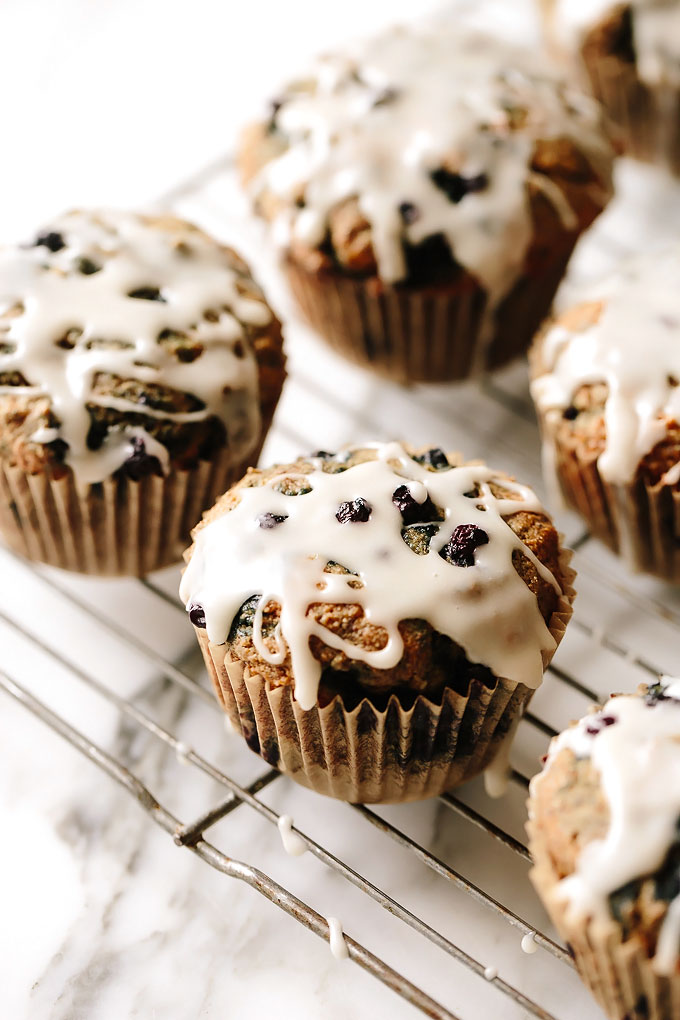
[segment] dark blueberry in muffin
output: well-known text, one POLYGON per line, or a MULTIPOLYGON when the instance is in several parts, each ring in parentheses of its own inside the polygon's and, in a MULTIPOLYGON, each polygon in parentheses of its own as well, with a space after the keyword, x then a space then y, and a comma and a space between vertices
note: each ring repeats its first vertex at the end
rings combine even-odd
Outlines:
POLYGON ((108 432, 108 428, 106 424, 92 417, 86 441, 87 448, 92 451, 100 449, 108 432))
POLYGON ((645 702, 648 706, 652 707, 661 701, 674 700, 680 704, 680 700, 672 697, 666 693, 666 686, 660 681, 648 686, 644 698, 645 702))
POLYGON ((455 528, 448 542, 440 551, 440 556, 448 562, 461 567, 470 567, 475 565, 475 550, 480 546, 487 544, 489 540, 486 532, 473 524, 462 524, 455 528))
POLYGON ((266 512, 257 517, 257 522, 260 528, 264 530, 271 530, 283 522, 287 519, 287 515, 274 514, 270 512, 266 512))
POLYGON ((340 524, 349 523, 364 523, 368 521, 372 512, 372 508, 368 502, 361 497, 352 501, 348 501, 341 504, 336 513, 336 518, 340 524))
POLYGON ((436 187, 444 193, 451 203, 457 204, 468 194, 485 190, 488 186, 488 177, 484 172, 468 178, 442 167, 430 173, 430 177, 436 187))
POLYGON ((424 453, 416 455, 414 459, 425 467, 436 471, 449 469, 451 466, 444 451, 440 448, 432 448, 424 453))
POLYGON ((131 298, 151 301, 166 302, 158 287, 143 286, 129 292, 127 296, 131 298))
POLYGON ((147 476, 153 474, 162 474, 160 462, 157 457, 147 454, 145 445, 143 440, 137 436, 132 439, 132 453, 123 466, 126 474, 131 480, 138 481, 147 476))
POLYGON ((400 485, 394 492, 391 500, 400 512, 405 525, 430 522, 437 519, 438 515, 435 506, 428 495, 423 503, 418 503, 414 498, 407 485, 400 485))
POLYGON ((100 271, 102 267, 87 257, 80 257, 76 263, 76 267, 79 272, 84 275, 93 275, 100 271))
POLYGON ((62 463, 64 462, 66 454, 68 450, 68 443, 61 439, 57 439, 45 445, 50 452, 55 462, 62 463))
POLYGON ((413 203, 408 201, 404 201, 399 205, 398 210, 401 218, 404 224, 409 225, 417 221, 421 215, 420 209, 413 203))
POLYGON ((51 252, 55 253, 66 247, 66 243, 61 233, 50 231, 38 235, 34 243, 35 247, 44 246, 51 252))
POLYGON ((596 716, 586 727, 586 732, 588 735, 595 736, 602 732, 602 730, 615 723, 618 721, 616 717, 611 715, 604 715, 600 716, 596 716))
POLYGON ((195 627, 202 629, 206 629, 206 623, 205 612, 203 608, 200 604, 195 603, 190 606, 188 611, 190 620, 195 627))

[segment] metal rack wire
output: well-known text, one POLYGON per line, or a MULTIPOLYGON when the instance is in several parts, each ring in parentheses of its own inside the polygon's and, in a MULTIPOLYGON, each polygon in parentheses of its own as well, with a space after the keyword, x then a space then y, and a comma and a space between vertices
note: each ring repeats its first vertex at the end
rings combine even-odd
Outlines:
MULTIPOLYGON (((282 776, 275 770, 267 769, 255 782, 244 788, 223 772, 129 701, 115 693, 52 647, 41 645, 54 661, 68 668, 79 680, 133 722, 229 791, 216 806, 184 823, 162 805, 135 774, 66 721, 4 671, 0 671, 0 686, 8 693, 126 789, 157 825, 170 834, 177 845, 185 847, 216 869, 248 884, 320 937, 329 940, 328 923, 321 915, 259 870, 232 859, 208 841, 206 832, 221 819, 238 808, 251 808, 275 826, 280 816, 258 798, 257 794, 282 776)), ((417 857, 419 861, 498 914, 565 964, 571 965, 567 951, 494 898, 366 806, 356 805, 354 811, 417 857)), ((299 832, 308 851, 425 938, 485 980, 485 966, 312 839, 299 832)), ((452 1013, 345 933, 350 958, 429 1016, 438 1020, 456 1020, 452 1013)), ((164 676, 221 712, 213 697, 187 673, 102 616, 42 573, 41 580, 58 590, 60 596, 128 642, 162 671, 164 676)), ((483 829, 486 834, 529 863, 527 847, 450 793, 440 799, 446 806, 483 829)), ((489 980, 533 1016, 547 1020, 553 1016, 499 976, 489 980)), ((1 620, 34 642, 38 639, 2 612, 1 620)), ((526 718, 551 736, 555 731, 530 713, 526 718)), ((512 780, 525 787, 529 782, 526 777, 513 770, 512 780)), ((141 583, 161 598, 168 597, 148 580, 141 583)))
MULTIPOLYGON (((228 815, 254 813, 274 827, 280 816, 259 795, 274 784, 285 782, 275 770, 265 769, 250 785, 243 785, 141 708, 137 698, 126 698, 76 662, 73 657, 0 610, 0 623, 37 645, 56 667, 64 668, 126 722, 214 781, 224 792, 215 804, 191 817, 179 818, 163 805, 135 771, 88 737, 6 671, 0 671, 0 687, 124 788, 153 821, 180 845, 221 873, 247 884, 325 941, 331 940, 327 921, 320 913, 263 871, 231 857, 211 839, 211 829, 228 815)), ((281 408, 272 434, 285 446, 306 449, 315 443, 301 421, 300 400, 309 398, 311 419, 319 402, 342 421, 360 425, 365 435, 401 430, 404 405, 446 428, 458 428, 476 454, 507 442, 500 437, 518 430, 509 450, 519 471, 538 473, 535 447, 526 451, 523 437, 533 434, 532 413, 523 376, 517 375, 458 390, 455 407, 420 388, 405 394, 395 388, 370 390, 388 402, 354 400, 322 381, 335 375, 310 369, 304 337, 299 357, 293 362, 290 385, 295 393, 281 408), (485 406, 501 427, 488 433, 469 426, 470 408, 485 406)), ((670 646, 680 623, 680 605, 668 598, 665 589, 633 581, 572 522, 570 536, 578 571, 592 589, 583 613, 576 613, 572 626, 577 641, 584 642, 591 660, 573 654, 574 663, 590 662, 601 669, 622 671, 628 684, 669 668, 670 646), (628 614, 665 628, 666 646, 640 640, 628 624, 628 614), (599 599, 611 607, 606 633, 600 632, 590 608, 599 599)), ((556 1020, 555 1015, 436 928, 377 883, 305 833, 295 830, 315 859, 429 943, 533 1017, 556 1020)), ((371 807, 356 805, 354 815, 439 878, 537 944, 558 962, 566 981, 575 981, 568 950, 493 894, 371 807)), ((166 681, 214 710, 216 726, 221 710, 210 692, 184 664, 168 659, 126 626, 77 593, 54 572, 23 564, 37 582, 143 659, 166 681)), ((595 685, 592 670, 577 672, 560 652, 544 686, 552 689, 550 701, 537 697, 524 722, 542 744, 570 719, 560 707, 557 720, 549 710, 561 691, 579 699, 582 706, 601 697, 617 681, 607 675, 595 685)), ((228 165, 223 160, 165 197, 164 202, 205 221, 224 222, 230 205, 228 165), (221 189, 223 206, 215 207, 221 189)), ((422 982, 414 983, 347 933, 345 939, 350 959, 432 1019, 458 1020, 457 1015, 433 997, 422 982)), ((477 832, 481 854, 492 844, 527 868, 530 862, 526 845, 492 817, 489 801, 473 806, 458 791, 439 797, 440 804, 477 832)), ((181 606, 154 578, 136 582, 145 595, 181 610, 181 606)), ((615 257, 623 248, 605 232, 588 242, 598 256, 615 257)), ((511 783, 521 792, 529 786, 526 766, 512 769, 511 783)), ((589 257, 588 249, 570 274, 573 286, 589 257)), ((320 362, 329 355, 318 351, 320 362)))

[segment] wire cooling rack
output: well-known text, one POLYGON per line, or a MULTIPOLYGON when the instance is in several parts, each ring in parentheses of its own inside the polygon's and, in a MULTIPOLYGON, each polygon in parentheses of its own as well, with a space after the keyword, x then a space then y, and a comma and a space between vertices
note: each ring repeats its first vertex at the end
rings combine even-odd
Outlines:
MULTIPOLYGON (((526 879, 530 862, 523 836, 527 784, 551 735, 614 690, 629 690, 661 672, 678 672, 680 600, 676 591, 650 579, 633 577, 570 516, 559 511, 557 517, 575 553, 579 595, 573 620, 553 665, 519 728, 513 752, 510 790, 502 801, 489 800, 478 781, 439 798, 439 810, 455 823, 453 843, 424 834, 411 824, 416 805, 393 809, 325 803, 341 827, 351 825, 360 845, 369 826, 387 860, 406 857, 425 885, 436 880, 439 899, 449 898, 458 922, 453 938, 450 926, 411 905, 394 882, 381 881, 380 870, 350 854, 345 860, 329 840, 296 829, 308 851, 340 881, 348 884, 436 951, 410 968, 391 965, 378 947, 370 950, 352 936, 353 915, 341 917, 349 958, 428 1017, 453 1020, 489 1015, 563 1020, 599 1015, 580 988, 567 951, 554 937, 526 879), (446 1005, 446 985, 433 977, 451 962, 451 987, 484 987, 486 1010, 473 1009, 474 992, 451 996, 456 1006, 446 1005), (541 954, 532 982, 512 961, 521 941, 523 950, 541 954)), ((159 203, 199 222, 244 250, 287 324, 290 377, 262 459, 270 462, 313 449, 364 439, 401 438, 481 456, 543 491, 537 434, 523 364, 478 383, 405 389, 383 382, 331 355, 295 318, 258 227, 251 223, 236 189, 229 161, 224 159, 181 186, 159 203)), ((114 711, 123 726, 174 753, 182 764, 212 780, 210 804, 178 814, 162 803, 126 758, 89 738, 86 726, 75 726, 55 697, 42 697, 9 669, 0 671, 0 687, 122 786, 169 838, 227 877, 246 883, 320 938, 330 941, 328 918, 260 868, 231 857, 219 822, 254 814, 274 828, 282 815, 266 798, 273 788, 290 782, 263 764, 253 782, 239 781, 214 760, 219 756, 188 745, 172 727, 158 721, 157 702, 102 678, 52 635, 40 634, 0 609, 0 624, 16 639, 27 642, 91 693, 95 704, 114 711)), ((41 597, 47 592, 84 627, 105 634, 124 655, 142 658, 165 691, 175 690, 204 713, 203 731, 213 733, 222 726, 221 713, 194 650, 177 658, 162 651, 165 636, 185 626, 176 594, 178 570, 126 584, 131 614, 112 612, 104 598, 109 582, 88 582, 87 589, 60 572, 22 563, 2 550, 0 570, 20 570, 41 597), (151 602, 161 607, 166 623, 160 642, 148 640, 130 618, 151 613, 151 602)), ((651 171, 620 164, 617 200, 580 246, 561 295, 564 302, 588 279, 634 248, 659 244, 680 228, 680 201, 673 183, 651 171)), ((314 812, 315 795, 298 789, 297 799, 314 812)), ((257 762, 243 744, 243 758, 257 762)))

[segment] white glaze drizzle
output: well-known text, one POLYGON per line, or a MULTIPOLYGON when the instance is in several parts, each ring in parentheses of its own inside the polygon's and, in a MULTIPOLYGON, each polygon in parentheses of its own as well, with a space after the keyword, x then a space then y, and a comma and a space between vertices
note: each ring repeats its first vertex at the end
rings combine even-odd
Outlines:
POLYGON ((487 981, 491 981, 495 980, 498 976, 498 969, 494 966, 490 965, 484 968, 484 976, 487 981))
POLYGON ((307 846, 303 839, 297 834, 292 831, 293 823, 293 818, 289 815, 281 815, 278 819, 277 825, 285 852, 291 856, 300 856, 306 852, 307 846))
POLYGON ((180 741, 175 744, 175 752, 177 760, 180 765, 187 766, 191 764, 191 760, 192 748, 183 742, 180 741))
MULTIPOLYGON (((553 739, 544 771, 531 780, 532 797, 556 756, 567 747, 578 758, 590 758, 600 777, 600 784, 610 810, 610 823, 606 836, 585 846, 577 858, 573 873, 558 883, 555 894, 558 899, 568 901, 570 913, 576 918, 588 916, 609 917, 608 896, 631 881, 653 874, 662 864, 676 836, 680 806, 680 680, 662 676, 667 698, 649 706, 641 696, 628 695, 611 698, 598 713, 587 715, 577 724, 553 739), (604 717, 616 718, 615 724, 602 725, 597 722, 604 717)), ((660 972, 670 973, 676 966, 680 949, 680 900, 680 896, 670 903, 660 931, 654 967, 660 972)))
POLYGON ((253 595, 261 594, 253 625, 253 642, 262 658, 281 665, 290 651, 296 699, 304 710, 315 705, 322 666, 308 647, 312 635, 379 670, 397 666, 404 649, 398 624, 405 619, 423 619, 463 647, 470 663, 480 663, 516 683, 536 688, 544 676, 542 653, 554 650, 555 642, 541 614, 536 597, 513 568, 512 555, 516 549, 529 558, 543 578, 560 590, 552 575, 502 519, 519 510, 544 512, 532 490, 501 477, 484 465, 469 465, 433 472, 413 460, 399 443, 375 444, 375 458, 340 473, 325 472, 319 459, 305 479, 313 491, 288 497, 273 487, 292 472, 283 472, 263 484, 239 489, 239 503, 197 531, 191 557, 182 579, 180 593, 187 608, 199 603, 203 608, 210 642, 224 643, 241 605, 253 595), (415 554, 402 539, 403 518, 391 499, 397 486, 415 483, 416 495, 423 495, 421 485, 446 516, 425 555, 415 554), (373 652, 341 638, 307 615, 309 606, 320 601, 337 604, 360 604, 368 621, 387 630, 387 643, 373 652), (488 543, 477 547, 472 568, 452 565, 438 554, 460 524, 473 524, 488 534, 488 543), (335 516, 340 504, 362 497, 373 508, 368 522, 340 524, 335 516), (274 652, 265 645, 261 630, 262 608, 271 601, 282 607, 274 652), (268 513, 288 516, 280 525, 266 530, 258 526, 258 517, 268 513), (495 498, 488 485, 494 479, 517 498, 495 498), (324 573, 328 561, 341 564, 356 575, 324 573), (476 497, 465 496, 477 486, 481 494, 476 497))
MULTIPOLYGON (((642 81, 651 86, 667 84, 677 88, 680 84, 680 5, 674 0, 628 0, 632 15, 633 41, 638 75, 642 81)), ((555 31, 572 38, 576 42, 580 42, 587 31, 619 6, 620 0, 553 0, 555 31)))
MULTIPOLYGON (((615 484, 632 481, 640 462, 666 434, 668 420, 680 421, 680 387, 673 382, 680 381, 680 245, 664 251, 635 257, 625 263, 613 274, 588 289, 583 299, 604 302, 598 321, 580 331, 570 330, 558 321, 548 331, 542 340, 542 356, 547 372, 532 382, 532 394, 540 410, 556 424, 581 385, 606 382, 608 391, 604 412, 607 443, 597 462, 602 477, 615 484)), ((680 467, 670 469, 668 484, 675 484, 680 477, 680 467)), ((553 461, 552 454, 546 454, 545 462, 553 461)))
POLYGON ((174 220, 151 223, 129 212, 71 212, 51 222, 48 232, 59 233, 66 245, 55 253, 44 245, 0 249, 0 341, 15 349, 0 355, 0 373, 20 372, 29 383, 28 387, 0 386, 0 400, 16 395, 46 396, 59 423, 56 429, 38 430, 31 439, 44 443, 60 439, 69 444, 65 460, 82 484, 102 481, 119 468, 132 452, 132 438, 143 438, 147 453, 158 457, 167 471, 168 453, 141 428, 112 428, 98 450, 88 450, 86 440, 90 424, 87 403, 173 422, 200 421, 214 415, 225 423, 228 442, 238 459, 255 445, 259 427, 256 362, 243 325, 265 326, 272 318, 264 299, 248 297, 239 292, 239 282, 249 279, 232 254, 189 224, 174 220), (97 373, 110 373, 122 379, 156 384, 198 397, 205 408, 184 414, 160 411, 126 400, 93 393, 97 373), (157 341, 162 330, 188 331, 197 326, 191 335, 204 349, 194 361, 182 362, 157 341), (144 287, 159 288, 163 302, 130 297, 129 293, 144 287), (56 344, 71 329, 82 330, 71 350, 56 344), (127 346, 117 349, 90 345, 92 340, 121 341, 127 346), (79 259, 89 259, 99 270, 88 275, 78 270, 79 259))
POLYGON ((572 137, 607 184, 612 154, 599 129, 599 112, 591 100, 559 83, 531 54, 520 52, 493 38, 462 32, 461 25, 423 22, 350 45, 344 52, 320 59, 302 85, 291 85, 275 120, 287 143, 285 151, 266 164, 251 186, 254 197, 266 190, 282 199, 285 207, 275 225, 275 235, 283 244, 298 240, 313 246, 324 241, 330 214, 341 201, 355 197, 369 225, 380 277, 391 284, 405 278, 407 270, 402 241, 417 244, 436 233, 444 236, 456 260, 473 274, 488 292, 487 318, 518 277, 532 233, 527 187, 529 179, 538 185, 569 227, 574 227, 574 215, 563 193, 543 175, 530 172, 529 163, 537 138, 572 137), (445 165, 467 179, 486 174, 486 185, 453 203, 434 183, 430 174, 445 165), (511 129, 510 106, 528 109, 527 121, 521 129, 511 129), (398 209, 403 202, 413 204, 417 216, 406 224, 398 209), (302 187, 304 191, 304 209, 294 205, 302 187))
POLYGON ((349 958, 349 951, 344 936, 341 924, 338 918, 330 916, 326 919, 329 927, 330 941, 330 949, 333 956, 338 960, 343 960, 349 958))
POLYGON ((535 954, 538 948, 535 938, 535 932, 528 932, 521 938, 521 948, 524 953, 528 955, 532 955, 535 954))
POLYGON ((495 757, 484 771, 484 783, 486 794, 493 799, 498 799, 504 796, 508 788, 511 770, 510 763, 510 755, 521 716, 518 716, 511 725, 495 757))

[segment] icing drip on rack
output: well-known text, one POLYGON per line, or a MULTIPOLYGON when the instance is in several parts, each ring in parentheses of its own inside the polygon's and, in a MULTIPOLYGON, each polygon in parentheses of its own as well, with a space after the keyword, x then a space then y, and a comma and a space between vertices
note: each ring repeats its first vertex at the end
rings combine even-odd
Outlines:
POLYGON ((278 820, 277 825, 285 852, 291 856, 300 856, 306 852, 307 846, 305 842, 298 834, 293 831, 293 820, 291 816, 287 815, 281 815, 278 820))
MULTIPOLYGON (((666 84, 677 88, 680 84, 680 5, 674 0, 629 0, 632 17, 633 43, 636 56, 636 69, 641 80, 651 87, 666 84)), ((618 0, 557 0, 553 0, 556 31, 565 31, 577 40, 581 40, 588 30, 620 6, 618 0)))
POLYGON ((272 319, 264 299, 243 294, 243 284, 258 295, 245 267, 235 255, 186 222, 170 219, 152 220, 129 213, 101 211, 91 213, 75 211, 59 218, 28 247, 0 249, 0 375, 20 374, 28 385, 0 385, 0 397, 46 397, 57 420, 55 427, 38 430, 31 438, 35 443, 66 442, 65 461, 84 485, 100 481, 116 471, 133 452, 135 438, 167 468, 167 451, 141 428, 111 428, 98 450, 89 449, 87 439, 91 423, 88 404, 175 423, 200 421, 216 415, 225 424, 228 444, 243 457, 255 444, 259 428, 257 364, 246 334, 247 326, 262 327, 272 319), (103 373, 192 395, 199 402, 196 410, 177 414, 95 391, 97 377, 103 373), (189 335, 201 351, 192 361, 182 361, 158 341, 171 333, 189 335))
MULTIPOLYGON (((556 423, 571 403, 577 390, 584 384, 607 383, 608 391, 604 410, 606 444, 597 464, 603 477, 614 484, 632 481, 640 462, 666 434, 668 421, 680 422, 680 246, 670 250, 631 259, 614 274, 590 289, 585 297, 604 304, 597 321, 578 332, 556 322, 543 337, 542 356, 547 372, 532 382, 532 393, 540 410, 556 423)), ((665 479, 668 485, 677 481, 676 468, 671 468, 665 479)))
POLYGON ((333 211, 345 200, 355 198, 369 225, 380 277, 391 284, 407 278, 404 241, 414 246, 435 235, 444 237, 456 261, 472 273, 488 292, 487 306, 495 307, 519 276, 532 232, 527 186, 530 179, 556 207, 568 230, 575 226, 575 217, 563 194, 546 176, 531 172, 530 163, 536 139, 571 137, 607 184, 612 152, 602 136, 596 104, 552 78, 528 56, 484 35, 461 34, 460 25, 426 24, 397 28, 318 61, 308 78, 294 84, 277 100, 274 123, 287 148, 264 166, 252 184, 253 194, 272 193, 285 205, 275 224, 275 236, 285 245, 299 240, 314 247, 323 243, 333 211))
POLYGON ((329 927, 329 942, 332 955, 338 960, 343 960, 349 958, 349 952, 340 920, 335 917, 330 916, 326 919, 329 927))
MULTIPOLYGON (((590 842, 580 853, 573 873, 558 884, 555 895, 567 901, 575 916, 609 916, 608 896, 630 882, 655 873, 662 865, 671 846, 676 842, 680 812, 680 679, 666 677, 645 696, 628 695, 611 698, 596 714, 590 714, 551 741, 546 770, 561 751, 568 748, 578 758, 590 758, 600 777, 601 787, 609 807, 610 823, 606 838, 590 842)), ((669 973, 675 969, 680 948, 680 897, 676 897, 670 904, 660 930, 654 967, 660 972, 669 973)), ((542 781, 545 771, 532 779, 532 787, 542 781)))
POLYGON ((334 473, 324 469, 322 458, 310 458, 311 473, 300 475, 309 491, 292 497, 276 490, 278 482, 296 473, 285 469, 262 484, 238 489, 239 503, 195 532, 195 544, 181 583, 181 597, 189 611, 200 612, 212 643, 226 642, 234 619, 246 599, 261 595, 253 624, 253 640, 259 654, 270 663, 282 664, 289 653, 297 700, 303 709, 311 709, 316 702, 322 666, 309 649, 311 635, 378 670, 395 667, 404 653, 399 621, 421 618, 460 645, 471 663, 482 663, 496 674, 535 689, 543 680, 543 654, 556 646, 533 594, 513 567, 512 552, 519 551, 532 562, 541 576, 560 591, 551 573, 514 533, 503 518, 519 510, 543 512, 534 492, 477 463, 432 472, 412 458, 398 442, 370 447, 374 458, 334 473), (359 604, 370 624, 386 629, 386 642, 379 650, 368 650, 333 633, 307 613, 310 605, 321 601, 332 604, 359 604), (435 505, 446 517, 436 525, 427 552, 419 556, 402 538, 406 510, 410 524, 431 520, 425 508, 435 505), (262 635, 262 609, 270 602, 280 605, 280 622, 275 633, 275 651, 268 647, 262 635), (506 498, 494 497, 489 484, 494 481, 513 494, 506 498), (325 573, 328 562, 339 564, 352 573, 325 573))

